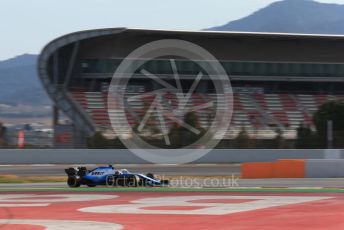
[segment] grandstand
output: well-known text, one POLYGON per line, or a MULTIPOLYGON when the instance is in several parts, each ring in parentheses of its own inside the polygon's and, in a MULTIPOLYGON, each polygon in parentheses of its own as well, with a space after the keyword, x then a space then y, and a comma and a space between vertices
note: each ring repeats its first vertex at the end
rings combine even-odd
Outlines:
MULTIPOLYGON (((63 111, 73 122, 73 146, 82 147, 81 140, 97 131, 103 132, 107 136, 113 136, 113 128, 122 130, 123 121, 117 121, 114 128, 109 119, 119 111, 111 109, 108 115, 107 95, 112 76, 121 62, 129 53, 148 42, 164 39, 180 39, 192 42, 206 49, 219 60, 230 78, 234 97, 234 106, 231 126, 226 135, 226 139, 233 139, 243 127, 256 139, 269 139, 276 135, 276 129, 282 130, 286 139, 295 139, 297 126, 304 124, 313 128, 312 115, 321 104, 329 100, 344 100, 344 37, 327 35, 278 34, 260 33, 168 31, 118 28, 77 32, 57 39, 48 44, 41 53, 38 66, 41 81, 55 104, 54 121, 57 134, 59 111, 63 111)), ((147 93, 147 97, 129 102, 125 108, 128 121, 135 128, 154 98, 149 96, 150 91, 160 89, 159 85, 137 73, 130 83, 126 91, 126 99, 147 93)), ((222 101, 217 100, 212 82, 205 80, 198 85, 187 106, 199 106, 213 101, 218 107, 224 106, 222 101)), ((174 57, 184 87, 188 88, 200 70, 192 61, 174 57)), ((163 57, 154 60, 146 61, 144 68, 160 76, 164 80, 170 83, 173 73, 169 64, 169 58, 163 57)), ((208 107, 197 112, 202 127, 207 128, 213 119, 214 108, 208 107)), ((168 108, 175 108, 177 96, 165 91, 163 99, 168 108)), ((153 115, 151 124, 158 125, 153 115)), ((129 134, 133 131, 126 129, 123 134, 129 134)))

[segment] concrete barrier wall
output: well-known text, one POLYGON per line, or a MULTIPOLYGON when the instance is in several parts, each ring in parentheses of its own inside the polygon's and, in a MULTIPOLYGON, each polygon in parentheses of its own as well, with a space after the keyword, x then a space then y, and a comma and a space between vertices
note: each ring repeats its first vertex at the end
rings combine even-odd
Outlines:
MULTIPOLYGON (((112 163, 115 164, 139 164, 150 163, 140 158, 128 150, 93 150, 89 149, 71 150, 42 150, 29 149, 25 150, 0 150, 0 164, 95 164, 93 163, 104 164, 112 163)), ((260 150, 262 149, 254 150, 217 149, 212 151, 192 163, 204 164, 215 163, 230 163, 253 162, 275 161, 281 159, 344 159, 344 150, 260 150)), ((173 150, 171 150, 171 154, 173 154, 173 150)))
MULTIPOLYGON (((230 149, 224 150, 213 150, 209 153, 203 157, 196 161, 196 163, 217 163, 240 162, 260 162, 273 161, 281 159, 326 159, 327 157, 331 157, 329 153, 331 151, 319 150, 296 150, 282 149, 272 150, 270 149, 266 150, 262 149, 242 150, 236 150, 230 149)), ((335 152, 340 154, 331 154, 334 156, 344 159, 344 155, 342 150, 332 150, 335 152)))
POLYGON ((340 177, 344 177, 344 160, 342 159, 334 159, 336 160, 330 159, 309 159, 305 161, 305 177, 308 178, 329 178, 340 177))

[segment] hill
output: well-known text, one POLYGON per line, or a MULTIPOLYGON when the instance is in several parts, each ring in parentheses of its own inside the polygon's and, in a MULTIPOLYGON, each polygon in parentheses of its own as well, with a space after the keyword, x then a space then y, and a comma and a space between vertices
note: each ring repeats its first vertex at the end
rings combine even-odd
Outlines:
POLYGON ((0 61, 0 69, 3 69, 16 67, 32 65, 36 65, 37 60, 38 56, 37 55, 29 54, 22 54, 24 55, 17 56, 8 60, 0 61))
POLYGON ((234 31, 257 32, 269 32, 292 33, 323 34, 344 34, 344 5, 321 3, 309 0, 285 0, 283 1, 275 2, 265 8, 259 10, 248 16, 238 20, 230 22, 225 25, 211 28, 206 30, 225 31, 234 31))
POLYGON ((36 65, 37 59, 37 55, 28 55, 26 54, 7 60, 0 62, 0 104, 15 105, 21 104, 32 105, 49 105, 50 101, 41 84, 37 76, 36 65))

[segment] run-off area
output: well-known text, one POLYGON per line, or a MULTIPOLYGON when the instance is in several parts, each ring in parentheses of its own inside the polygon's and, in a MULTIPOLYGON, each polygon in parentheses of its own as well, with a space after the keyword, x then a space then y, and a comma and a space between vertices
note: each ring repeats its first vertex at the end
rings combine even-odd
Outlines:
POLYGON ((161 229, 177 229, 182 225, 184 229, 217 229, 221 228, 236 229, 285 229, 344 229, 344 196, 340 193, 304 193, 226 192, 85 192, 74 193, 70 192, 50 192, 14 193, 0 193, 0 229, 51 229, 55 230, 70 229, 161 229))

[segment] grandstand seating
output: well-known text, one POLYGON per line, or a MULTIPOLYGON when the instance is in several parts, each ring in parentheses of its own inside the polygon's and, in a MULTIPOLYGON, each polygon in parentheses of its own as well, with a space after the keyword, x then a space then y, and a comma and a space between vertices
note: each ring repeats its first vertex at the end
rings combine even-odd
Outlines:
MULTIPOLYGON (((228 133, 228 138, 232 138, 244 127, 248 132, 261 138, 270 138, 275 135, 275 131, 278 127, 283 130, 287 138, 294 138, 296 133, 295 131, 300 124, 306 124, 313 128, 312 117, 313 114, 321 104, 329 100, 338 99, 344 99, 344 95, 335 96, 331 95, 297 94, 274 94, 252 93, 234 93, 234 100, 233 102, 234 108, 231 127, 228 133)), ((71 93, 76 102, 83 108, 99 130, 106 131, 112 130, 109 115, 113 116, 120 111, 112 108, 108 115, 107 106, 107 92, 88 92, 81 89, 76 90, 72 90, 71 93)), ((130 108, 126 109, 128 122, 133 126, 137 125, 139 120, 143 117, 148 107, 142 100, 134 100, 129 103, 130 108)), ((206 94, 194 93, 188 103, 188 107, 201 105, 211 101, 216 103, 216 94, 206 94)), ((213 112, 212 108, 206 108, 197 112, 202 127, 208 127, 213 117, 213 112)), ((177 95, 165 93, 164 96, 171 109, 177 106, 177 95)), ((120 119, 116 119, 116 126, 121 127, 125 118, 124 116, 120 119)), ((154 97, 145 98, 148 105, 153 101, 154 97)), ((153 123, 158 124, 156 119, 157 115, 152 113, 153 119, 153 123)), ((130 92, 127 97, 135 96, 139 93, 130 92)), ((219 107, 223 106, 224 101, 217 101, 219 107)), ((170 125, 173 122, 169 120, 170 125)), ((128 134, 131 131, 127 130, 128 134)))

